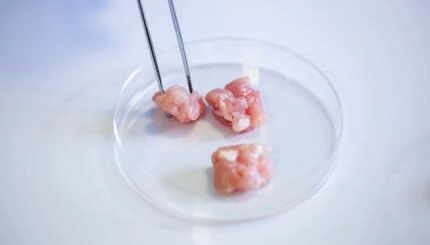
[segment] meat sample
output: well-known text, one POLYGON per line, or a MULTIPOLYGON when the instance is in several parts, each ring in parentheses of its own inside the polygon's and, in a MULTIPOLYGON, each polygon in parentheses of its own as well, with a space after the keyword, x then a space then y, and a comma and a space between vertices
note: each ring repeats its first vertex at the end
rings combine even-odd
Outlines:
POLYGON ((204 113, 206 108, 202 96, 198 92, 194 91, 190 94, 188 90, 178 85, 173 86, 168 88, 162 96, 160 92, 155 93, 152 99, 162 110, 168 113, 174 117, 179 121, 183 123, 191 122, 196 120, 204 113))
POLYGON ((212 106, 215 118, 223 124, 230 127, 234 132, 243 133, 251 130, 262 125, 265 120, 265 115, 259 91, 253 88, 249 78, 247 77, 240 77, 228 83, 223 89, 217 88, 210 91, 205 98, 209 105, 212 106))
POLYGON ((213 183, 215 190, 221 194, 228 194, 247 191, 260 188, 271 180, 271 171, 270 148, 261 144, 254 143, 250 144, 244 144, 227 146, 218 148, 212 155, 213 173, 213 183))

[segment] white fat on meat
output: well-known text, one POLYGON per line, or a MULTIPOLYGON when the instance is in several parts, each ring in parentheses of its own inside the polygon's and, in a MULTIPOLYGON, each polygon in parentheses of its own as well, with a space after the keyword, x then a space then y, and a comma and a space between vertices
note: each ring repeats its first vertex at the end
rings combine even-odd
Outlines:
POLYGON ((233 131, 238 132, 239 132, 246 129, 250 126, 251 122, 249 117, 243 117, 236 122, 238 123, 233 123, 232 126, 233 131))
POLYGON ((239 154, 238 150, 221 150, 218 152, 218 156, 221 158, 231 162, 236 161, 237 158, 239 154))

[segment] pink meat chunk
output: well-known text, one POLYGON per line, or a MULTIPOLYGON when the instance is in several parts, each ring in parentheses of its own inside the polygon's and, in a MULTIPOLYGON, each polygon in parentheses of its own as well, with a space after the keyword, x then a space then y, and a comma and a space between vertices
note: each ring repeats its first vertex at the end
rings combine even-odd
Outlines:
POLYGON ((162 96, 160 92, 155 93, 152 99, 158 106, 162 110, 168 113, 174 117, 180 122, 185 123, 195 121, 204 113, 206 108, 202 96, 198 92, 194 91, 190 94, 186 89, 177 85, 168 88, 162 96))
POLYGON ((205 98, 209 105, 212 106, 215 118, 223 124, 231 128, 234 132, 241 133, 247 132, 262 125, 265 120, 265 115, 259 91, 253 88, 249 78, 247 77, 240 77, 230 82, 223 88, 217 88, 210 91, 205 98))
POLYGON ((218 193, 226 195, 228 194, 258 189, 269 182, 270 182, 272 176, 271 171, 270 148, 261 144, 254 143, 250 144, 244 144, 227 146, 218 148, 212 155, 213 175, 213 184, 215 189, 218 193))

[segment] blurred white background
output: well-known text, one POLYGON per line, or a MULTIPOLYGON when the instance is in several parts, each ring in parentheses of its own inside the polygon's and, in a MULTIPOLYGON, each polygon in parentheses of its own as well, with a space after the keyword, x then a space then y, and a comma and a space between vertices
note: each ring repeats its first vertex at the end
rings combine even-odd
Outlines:
MULTIPOLYGON (((114 162, 111 122, 114 103, 122 83, 131 71, 149 58, 135 0, 42 0, 38 1, 2 0, 0 7, 0 244, 263 244, 430 244, 430 176, 426 168, 430 161, 430 79, 430 0, 332 0, 328 1, 306 0, 257 0, 215 1, 175 0, 184 40, 225 36, 247 37, 272 42, 294 50, 311 60, 329 76, 338 91, 344 107, 345 127, 336 167, 325 186, 315 196, 295 209, 278 216, 252 222, 222 226, 209 226, 186 223, 162 214, 141 200, 125 182, 116 167, 114 162)), ((166 1, 143 0, 156 48, 160 51, 176 44, 166 1)))

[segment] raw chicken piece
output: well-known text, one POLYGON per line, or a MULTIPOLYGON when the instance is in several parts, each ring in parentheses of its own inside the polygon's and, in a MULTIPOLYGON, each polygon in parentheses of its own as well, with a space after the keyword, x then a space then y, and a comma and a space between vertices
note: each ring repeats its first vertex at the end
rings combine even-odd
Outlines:
POLYGON ((271 163, 269 154, 272 150, 268 147, 261 144, 254 143, 250 144, 232 145, 218 148, 212 155, 213 173, 213 184, 216 191, 222 194, 229 194, 237 192, 241 192, 260 188, 262 186, 271 180, 271 163))
POLYGON ((217 88, 209 92, 206 96, 206 100, 213 109, 213 113, 216 119, 225 125, 230 127, 234 132, 243 133, 251 130, 262 125, 265 120, 265 115, 259 91, 255 90, 252 86, 249 77, 240 77, 228 83, 223 89, 217 88))
POLYGON ((202 96, 198 92, 194 91, 190 94, 186 89, 178 85, 174 85, 166 90, 163 96, 160 92, 155 93, 152 99, 162 110, 168 113, 174 117, 179 121, 185 123, 197 120, 205 111, 206 108, 202 96))

